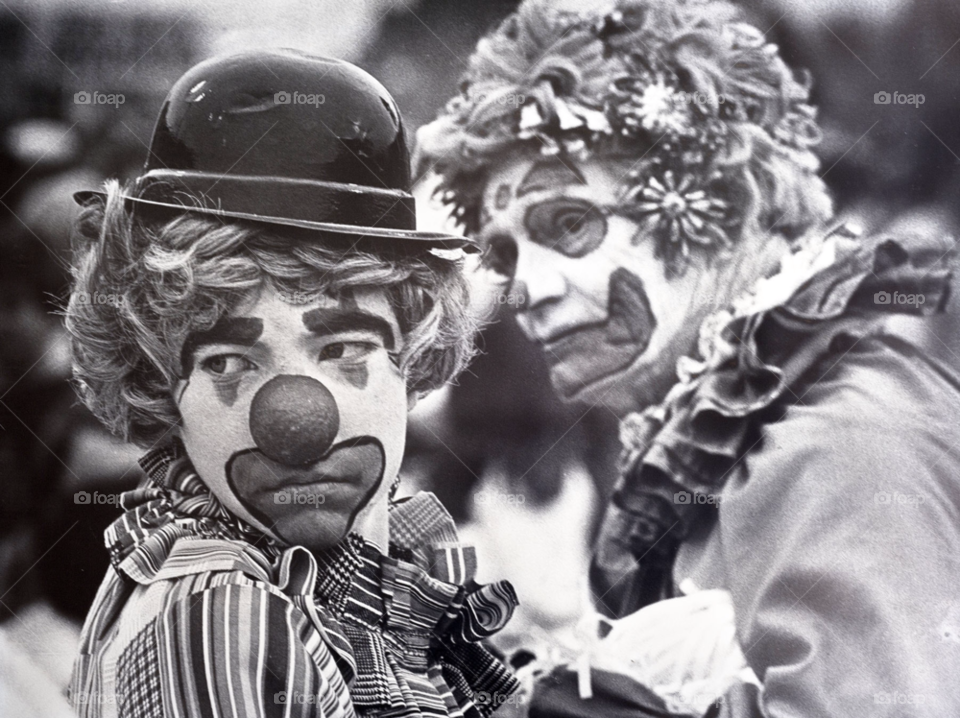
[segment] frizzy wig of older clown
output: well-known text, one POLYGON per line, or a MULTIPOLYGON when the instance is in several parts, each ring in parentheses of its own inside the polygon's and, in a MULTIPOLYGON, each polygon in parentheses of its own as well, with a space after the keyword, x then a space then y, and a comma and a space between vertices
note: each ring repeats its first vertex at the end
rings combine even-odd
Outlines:
POLYGON ((469 294, 458 260, 428 252, 407 253, 381 248, 358 249, 352 240, 307 241, 257 225, 186 212, 156 223, 139 222, 124 208, 124 190, 115 182, 109 182, 103 200, 90 203, 83 209, 74 240, 73 288, 66 312, 66 325, 72 340, 75 377, 85 404, 116 435, 145 447, 161 443, 180 421, 172 390, 180 374, 180 348, 190 331, 209 329, 223 316, 268 283, 291 301, 307 301, 323 292, 334 297, 362 289, 383 289, 396 314, 404 342, 397 359, 410 393, 424 394, 455 378, 473 356, 475 321, 469 311, 469 294))
POLYGON ((468 233, 476 233, 483 221, 480 208, 486 168, 504 158, 523 152, 583 158, 608 158, 623 168, 622 191, 616 211, 639 222, 641 232, 652 234, 668 269, 681 271, 691 251, 723 251, 747 233, 779 232, 791 240, 832 215, 832 203, 818 172, 819 162, 811 149, 821 138, 806 78, 798 79, 759 30, 739 20, 739 11, 727 2, 711 0, 623 0, 593 4, 593 10, 566 11, 545 0, 528 0, 478 45, 461 83, 461 91, 434 122, 419 130, 416 168, 420 174, 433 167, 441 176, 439 194, 468 233))

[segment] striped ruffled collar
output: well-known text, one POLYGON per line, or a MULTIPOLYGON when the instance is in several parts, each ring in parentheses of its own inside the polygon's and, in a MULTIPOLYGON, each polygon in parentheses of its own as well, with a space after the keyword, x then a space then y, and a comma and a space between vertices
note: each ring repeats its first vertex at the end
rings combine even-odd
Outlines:
POLYGON ((391 503, 389 514, 391 540, 388 555, 355 532, 328 551, 313 554, 301 547, 286 547, 229 513, 197 476, 180 445, 176 443, 147 453, 140 462, 148 477, 144 486, 122 495, 121 505, 126 512, 106 530, 105 537, 114 567, 122 574, 142 584, 208 570, 240 570, 283 589, 317 624, 350 688, 350 699, 361 712, 488 716, 496 708, 486 696, 508 696, 519 688, 515 677, 479 643, 505 626, 519 601, 509 581, 485 585, 475 583, 476 557, 473 547, 460 544, 453 520, 433 494, 424 492, 391 503), (196 540, 211 540, 209 560, 196 560, 196 540), (190 561, 177 560, 186 545, 194 546, 190 561), (456 702, 440 712, 443 695, 451 696, 456 702), (434 687, 426 691, 425 679, 434 687))

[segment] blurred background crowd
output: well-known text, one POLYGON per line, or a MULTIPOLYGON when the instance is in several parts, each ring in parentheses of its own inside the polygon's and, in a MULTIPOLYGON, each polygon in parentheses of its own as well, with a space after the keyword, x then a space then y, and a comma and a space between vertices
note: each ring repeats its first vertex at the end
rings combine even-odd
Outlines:
MULTIPOLYGON (((109 437, 77 401, 70 382, 69 349, 59 313, 67 293, 72 192, 111 177, 132 178, 142 164, 156 116, 168 88, 189 66, 212 54, 258 46, 291 46, 356 62, 382 81, 401 104, 410 137, 453 95, 476 41, 515 7, 515 0, 279 0, 265 4, 238 0, 0 0, 0 689, 31 715, 70 715, 58 700, 66 684, 81 622, 108 563, 101 532, 119 513, 112 497, 141 480, 135 459, 143 452, 109 437), (122 103, 85 102, 93 93, 124 98, 122 103)), ((495 576, 513 580, 523 605, 501 648, 545 648, 576 641, 576 622, 586 606, 585 567, 597 515, 615 478, 618 420, 607 409, 566 406, 554 399, 541 358, 519 335, 507 305, 492 303, 477 308, 493 320, 480 339, 483 353, 459 383, 419 405, 411 423, 404 492, 425 488, 438 494, 478 548, 482 579, 495 576)), ((918 229, 952 235, 960 219, 960 9, 954 0, 743 0, 747 13, 792 66, 810 70, 825 135, 819 150, 825 179, 836 194, 840 215, 870 231, 918 229), (923 96, 922 104, 882 104, 883 92, 923 96)), ((443 222, 439 208, 422 191, 424 223, 443 222)))

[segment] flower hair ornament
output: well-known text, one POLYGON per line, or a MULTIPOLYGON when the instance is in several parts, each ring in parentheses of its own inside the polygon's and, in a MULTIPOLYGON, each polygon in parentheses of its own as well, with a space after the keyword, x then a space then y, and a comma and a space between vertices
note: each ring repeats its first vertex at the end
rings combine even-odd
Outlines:
MULTIPOLYGON (((684 173, 678 181, 672 170, 666 170, 661 177, 653 173, 643 182, 633 185, 624 193, 623 212, 638 221, 646 233, 660 239, 659 251, 671 262, 675 261, 678 253, 685 259, 689 256, 691 245, 730 247, 730 241, 724 227, 724 222, 728 215, 729 206, 726 202, 711 195, 698 184, 698 179, 694 173, 684 173)), ((632 171, 629 176, 634 181, 640 178, 640 172, 632 171)))
POLYGON ((598 3, 595 12, 563 12, 540 0, 528 0, 493 33, 480 42, 461 85, 461 93, 449 103, 438 119, 418 132, 418 171, 432 166, 442 177, 437 193, 469 234, 477 232, 485 168, 515 153, 518 144, 531 153, 559 155, 582 161, 596 157, 628 162, 617 211, 639 223, 638 237, 653 236, 669 271, 681 271, 695 250, 728 250, 743 231, 776 229, 793 238, 831 215, 830 199, 816 173, 819 162, 811 150, 821 135, 809 99, 809 79, 796 77, 757 28, 738 20, 739 11, 724 0, 619 0, 613 10, 598 3))

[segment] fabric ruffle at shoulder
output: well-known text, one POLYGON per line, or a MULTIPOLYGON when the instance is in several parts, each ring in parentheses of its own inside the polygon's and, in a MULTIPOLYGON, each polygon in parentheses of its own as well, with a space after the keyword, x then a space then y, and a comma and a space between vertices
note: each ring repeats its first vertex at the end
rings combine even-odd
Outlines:
POLYGON ((613 617, 620 617, 671 594, 670 574, 675 553, 703 505, 674 501, 678 492, 715 495, 721 491, 731 470, 759 439, 761 426, 775 416, 826 358, 837 361, 862 338, 876 332, 891 313, 933 314, 943 310, 949 295, 953 249, 945 250, 944 243, 916 237, 902 239, 876 238, 858 241, 842 226, 829 233, 823 245, 832 253, 828 265, 813 272, 782 302, 755 312, 726 313, 702 360, 680 360, 680 379, 661 404, 625 418, 620 428, 624 447, 621 463, 622 474, 604 519, 591 568, 591 583, 601 611, 613 617), (890 301, 896 293, 924 295, 924 303, 904 304, 890 301))

